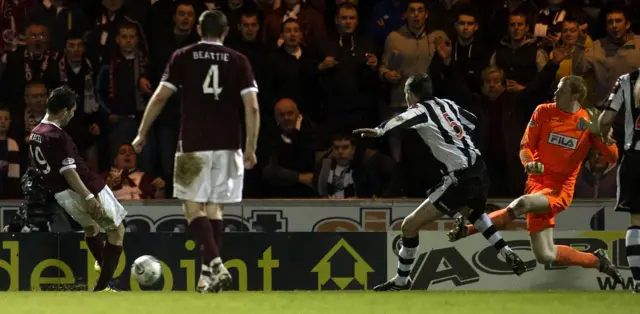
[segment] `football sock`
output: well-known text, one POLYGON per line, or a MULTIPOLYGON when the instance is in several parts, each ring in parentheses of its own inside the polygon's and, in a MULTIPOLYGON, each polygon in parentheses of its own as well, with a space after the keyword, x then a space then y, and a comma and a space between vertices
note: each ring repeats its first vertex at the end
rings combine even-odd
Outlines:
POLYGON ((222 241, 224 230, 223 220, 215 219, 209 219, 209 221, 213 231, 214 240, 218 249, 219 252, 223 251, 222 250, 222 241))
MULTIPOLYGON (((494 225, 497 230, 501 230, 505 227, 511 222, 516 219, 510 207, 506 207, 506 208, 489 213, 488 216, 491 220, 492 224, 494 225)), ((468 231, 467 236, 472 235, 478 233, 477 227, 472 224, 467 225, 468 231)))
POLYGON ((103 261, 101 264, 101 271, 96 285, 93 291, 99 291, 103 290, 108 287, 109 282, 112 278, 119 261, 120 256, 122 252, 123 248, 122 246, 114 245, 106 241, 103 251, 103 261))
POLYGON ((188 229, 194 234, 201 249, 202 263, 204 265, 210 265, 211 261, 218 257, 219 257, 218 247, 216 245, 212 228, 209 222, 207 217, 197 217, 190 222, 188 229))
POLYGON ((585 268, 597 268, 599 260, 597 256, 593 254, 589 253, 582 252, 574 249, 568 246, 560 245, 556 245, 557 253, 555 261, 560 264, 567 265, 572 265, 581 266, 585 268))
POLYGON ((98 263, 100 265, 102 264, 103 260, 103 246, 102 242, 99 238, 99 233, 98 235, 91 237, 85 235, 85 240, 90 251, 94 258, 98 263))
POLYGON ((407 284, 408 278, 411 272, 413 262, 418 253, 419 245, 419 236, 409 238, 402 236, 402 246, 399 252, 398 257, 398 263, 397 274, 394 280, 396 284, 402 286, 407 284))
POLYGON ((501 233, 497 229, 488 215, 481 210, 475 210, 469 215, 468 219, 475 227, 475 229, 479 231, 496 250, 500 252, 503 257, 507 254, 506 253, 511 251, 506 242, 502 237, 501 233))
POLYGON ((640 226, 631 226, 627 228, 626 237, 626 253, 630 269, 635 285, 640 285, 640 226))

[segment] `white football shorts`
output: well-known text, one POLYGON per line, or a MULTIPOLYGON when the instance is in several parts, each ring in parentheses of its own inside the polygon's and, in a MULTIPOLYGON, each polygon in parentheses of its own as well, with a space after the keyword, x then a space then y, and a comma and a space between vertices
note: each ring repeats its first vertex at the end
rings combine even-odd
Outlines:
POLYGON ((243 154, 241 150, 215 150, 217 151, 177 152, 175 156, 174 173, 174 189, 173 196, 184 201, 191 201, 199 203, 215 203, 219 204, 236 203, 242 201, 244 171, 243 154))

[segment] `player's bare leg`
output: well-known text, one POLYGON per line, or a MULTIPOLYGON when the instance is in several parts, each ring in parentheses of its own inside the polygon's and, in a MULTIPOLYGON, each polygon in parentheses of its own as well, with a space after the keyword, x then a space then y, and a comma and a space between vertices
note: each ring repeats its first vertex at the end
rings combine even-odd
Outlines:
POLYGON ((553 228, 549 227, 530 235, 531 245, 534 257, 538 263, 543 264, 557 263, 562 265, 581 266, 584 268, 592 268, 597 269, 601 272, 606 274, 617 281, 622 282, 622 278, 615 266, 609 259, 605 250, 599 249, 592 253, 587 253, 576 250, 568 246, 562 245, 555 245, 553 237, 553 228))
MULTIPOLYGON (((222 239, 224 231, 223 218, 223 213, 224 205, 213 203, 207 203, 205 207, 206 214, 213 232, 214 241, 218 249, 218 252, 221 253, 222 243, 222 239)), ((232 279, 230 274, 220 259, 220 262, 212 266, 211 269, 213 276, 213 291, 218 292, 229 287, 232 279)))
MULTIPOLYGON (((488 216, 495 227, 499 230, 504 229, 507 225, 518 217, 527 213, 535 213, 540 214, 549 212, 550 205, 547 197, 540 193, 534 193, 532 194, 524 195, 515 200, 510 204, 506 208, 492 212, 488 216)), ((465 225, 465 221, 460 217, 455 219, 456 227, 447 233, 450 241, 453 242, 471 235, 478 233, 478 229, 472 224, 465 225)))
POLYGON ((196 288, 197 291, 202 293, 211 291, 213 288, 213 276, 212 265, 222 263, 213 235, 213 231, 206 212, 206 204, 189 201, 183 201, 183 210, 188 223, 188 228, 192 234, 196 237, 197 242, 201 249, 201 258, 202 264, 201 275, 196 288))
POLYGON ((412 285, 412 281, 410 277, 413 262, 419 251, 419 230, 425 225, 433 222, 441 218, 444 215, 433 205, 429 199, 426 199, 410 214, 404 219, 401 226, 402 236, 402 246, 398 255, 398 266, 396 276, 386 282, 374 287, 374 291, 397 291, 410 289, 412 285))
POLYGON ((466 207, 458 211, 463 215, 461 216, 466 217, 475 229, 479 230, 485 238, 502 256, 511 267, 514 273, 519 276, 527 271, 525 263, 508 245, 487 214, 482 210, 478 209, 474 210, 466 207))
POLYGON ((96 262, 94 267, 97 272, 101 270, 100 266, 103 260, 103 242, 99 239, 100 227, 95 223, 91 226, 85 227, 83 228, 85 235, 85 240, 90 251, 96 262))
POLYGON ((100 275, 97 283, 93 291, 112 291, 109 287, 109 283, 112 278, 119 261, 120 256, 123 250, 123 242, 125 231, 125 226, 121 223, 119 226, 111 230, 106 230, 107 236, 107 241, 104 246, 102 253, 103 261, 102 259, 100 275))
POLYGON ((630 224, 627 230, 626 235, 626 252, 628 261, 634 282, 634 286, 633 289, 634 293, 640 293, 640 214, 630 214, 630 224))

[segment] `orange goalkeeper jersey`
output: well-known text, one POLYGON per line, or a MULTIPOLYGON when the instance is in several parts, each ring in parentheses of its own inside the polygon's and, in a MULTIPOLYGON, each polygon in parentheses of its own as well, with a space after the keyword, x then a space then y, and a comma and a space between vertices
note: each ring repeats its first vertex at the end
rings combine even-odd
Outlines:
MULTIPOLYGON (((581 130, 578 126, 581 116, 588 120, 588 115, 584 108, 575 113, 568 113, 557 108, 554 103, 538 105, 534 112, 522 138, 520 149, 520 157, 523 164, 533 161, 541 162, 544 166, 544 173, 542 177, 544 182, 553 182, 572 189, 581 166, 593 143, 597 146, 603 154, 604 158, 609 162, 616 162, 618 158, 618 151, 615 144, 607 145, 590 133, 587 129, 581 130)), ((530 175, 530 179, 541 176, 535 175, 530 175)))

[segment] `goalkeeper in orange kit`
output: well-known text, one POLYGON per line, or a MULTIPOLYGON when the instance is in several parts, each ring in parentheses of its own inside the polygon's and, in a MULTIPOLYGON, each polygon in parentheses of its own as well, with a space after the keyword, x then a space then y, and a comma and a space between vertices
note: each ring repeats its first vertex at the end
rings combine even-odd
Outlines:
MULTIPOLYGON (((570 76, 562 78, 555 93, 556 103, 539 105, 533 113, 521 142, 520 158, 528 175, 524 195, 512 202, 507 208, 494 212, 489 215, 494 225, 500 230, 517 217, 526 214, 527 228, 530 235, 532 251, 537 261, 542 264, 555 263, 566 265, 577 265, 586 268, 595 268, 622 283, 622 277, 607 256, 606 251, 600 249, 592 253, 580 252, 568 246, 555 245, 553 239, 554 217, 568 207, 572 201, 577 174, 592 145, 597 146, 607 161, 614 163, 618 160, 618 151, 614 142, 609 138, 604 139, 595 136, 589 131, 587 126, 591 120, 597 120, 598 114, 596 109, 583 110, 580 105, 586 95, 586 84, 582 78, 575 76, 570 76)), ((455 228, 448 232, 449 241, 455 241, 478 232, 472 225, 465 225, 464 218, 457 218, 455 228)))

